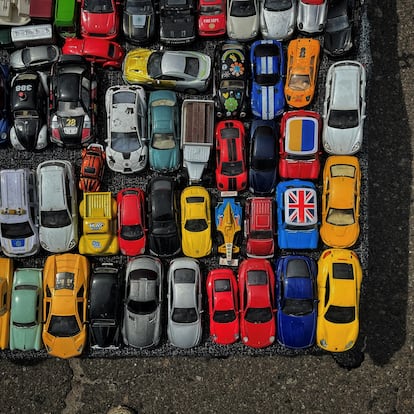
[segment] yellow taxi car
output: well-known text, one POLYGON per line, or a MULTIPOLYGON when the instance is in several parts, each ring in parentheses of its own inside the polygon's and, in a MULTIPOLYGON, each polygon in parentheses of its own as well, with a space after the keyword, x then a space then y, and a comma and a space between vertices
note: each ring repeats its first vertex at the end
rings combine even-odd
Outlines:
POLYGON ((13 274, 14 268, 13 259, 9 258, 0 258, 0 349, 4 349, 8 347, 9 339, 9 328, 10 314, 11 294, 12 288, 13 274))
POLYGON ((295 108, 301 108, 310 104, 314 96, 320 60, 320 44, 319 40, 310 38, 299 38, 297 39, 292 39, 289 43, 287 51, 287 67, 286 80, 284 90, 286 101, 289 106, 295 108))
POLYGON ((322 252, 318 262, 317 288, 318 292, 318 310, 316 340, 317 345, 324 350, 332 352, 343 352, 352 348, 356 343, 359 332, 359 308, 360 290, 362 279, 362 269, 357 254, 350 249, 330 249, 322 252))
POLYGON ((181 194, 181 222, 182 244, 182 250, 184 255, 195 258, 199 258, 209 255, 212 250, 211 223, 211 207, 210 196, 207 190, 201 186, 189 186, 184 189, 181 194))
POLYGON ((86 322, 87 302, 90 267, 88 259, 80 254, 66 253, 58 255, 51 255, 46 260, 43 272, 43 287, 44 291, 43 308, 44 324, 42 336, 45 347, 49 354, 61 358, 70 358, 81 354, 86 344, 87 333, 86 322))
POLYGON ((358 158, 354 156, 338 156, 334 155, 327 158, 324 166, 323 175, 322 214, 320 230, 320 235, 322 240, 327 246, 337 248, 344 248, 353 246, 359 237, 360 229, 359 221, 360 205, 361 172, 358 158))

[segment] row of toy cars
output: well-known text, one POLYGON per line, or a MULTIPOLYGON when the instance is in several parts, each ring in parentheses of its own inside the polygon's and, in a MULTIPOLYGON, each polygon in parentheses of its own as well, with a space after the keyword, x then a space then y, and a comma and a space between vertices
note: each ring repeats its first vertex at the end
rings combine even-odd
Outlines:
POLYGON ((124 345, 141 349, 157 346, 161 341, 165 323, 169 345, 185 349, 201 345, 203 325, 202 317, 204 282, 208 300, 209 336, 214 343, 222 345, 232 344, 239 340, 251 348, 263 348, 273 344, 276 340, 285 347, 295 349, 308 348, 316 344, 323 349, 333 352, 343 352, 355 346, 359 330, 359 300, 362 272, 358 257, 352 251, 341 249, 330 249, 322 252, 317 265, 311 257, 300 255, 285 255, 277 259, 274 270, 269 260, 249 258, 244 260, 239 267, 237 278, 230 268, 211 269, 204 281, 198 260, 185 257, 176 258, 170 262, 166 279, 161 259, 151 256, 138 256, 128 261, 125 273, 111 264, 96 265, 92 270, 89 261, 85 256, 69 253, 48 256, 42 268, 14 268, 13 259, 0 257, 0 349, 27 351, 38 351, 44 346, 48 354, 62 358, 69 358, 82 354, 88 345, 94 348, 113 349, 124 345), (167 321, 164 321, 163 306, 167 306, 167 321))

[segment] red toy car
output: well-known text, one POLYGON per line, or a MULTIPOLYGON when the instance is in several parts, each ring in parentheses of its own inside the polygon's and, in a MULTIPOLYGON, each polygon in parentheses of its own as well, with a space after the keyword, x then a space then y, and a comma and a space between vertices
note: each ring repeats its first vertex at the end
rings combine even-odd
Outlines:
POLYGON ((275 244, 274 240, 275 234, 274 201, 272 197, 251 197, 246 200, 245 209, 245 218, 244 227, 246 243, 246 254, 248 257, 267 258, 271 258, 274 256, 275 244))
POLYGON ((226 34, 226 0, 200 0, 199 3, 198 31, 198 34, 203 37, 220 36, 226 34))
POLYGON ((227 268, 219 268, 210 271, 207 277, 207 291, 209 307, 210 325, 210 335, 214 343, 223 344, 231 344, 239 339, 238 295, 238 288, 236 278, 232 270, 227 268))
POLYGON ((322 124, 321 116, 316 112, 305 110, 286 111, 281 120, 279 147, 280 154, 279 161, 279 175, 283 178, 317 179, 320 171, 320 140, 322 124))
POLYGON ((99 38, 85 38, 81 39, 75 38, 66 38, 65 42, 62 48, 62 54, 69 54, 82 55, 87 60, 92 63, 98 63, 104 68, 112 68, 119 69, 121 67, 125 52, 122 46, 115 42, 107 39, 99 38))
POLYGON ((80 190, 87 192, 92 192, 99 191, 101 184, 104 172, 106 156, 105 151, 102 145, 93 143, 86 148, 82 148, 82 159, 80 175, 79 186, 80 190))
POLYGON ((142 254, 145 252, 146 239, 145 228, 145 195, 143 190, 139 188, 134 187, 123 189, 117 193, 118 216, 118 230, 117 230, 119 245, 121 253, 127 256, 134 256, 142 254))
POLYGON ((222 120, 217 123, 215 132, 216 142, 216 181, 218 190, 222 192, 225 191, 237 192, 245 189, 247 184, 248 176, 246 165, 245 138, 245 130, 243 122, 236 120, 222 120))
POLYGON ((275 280, 273 268, 269 261, 265 259, 249 258, 242 262, 239 268, 238 278, 240 305, 240 334, 244 344, 256 348, 262 348, 271 345, 275 340, 276 331, 275 304, 275 280))
POLYGON ((114 39, 119 34, 120 20, 118 11, 119 1, 117 0, 77 0, 81 2, 80 10, 81 34, 82 37, 96 37, 108 39, 114 39))

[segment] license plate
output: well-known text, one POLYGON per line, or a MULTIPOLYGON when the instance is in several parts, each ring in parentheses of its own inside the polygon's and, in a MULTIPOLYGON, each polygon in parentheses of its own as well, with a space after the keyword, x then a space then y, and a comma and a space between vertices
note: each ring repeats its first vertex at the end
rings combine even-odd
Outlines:
POLYGON ((75 127, 64 127, 63 130, 65 134, 70 135, 77 134, 78 129, 75 125, 75 127))

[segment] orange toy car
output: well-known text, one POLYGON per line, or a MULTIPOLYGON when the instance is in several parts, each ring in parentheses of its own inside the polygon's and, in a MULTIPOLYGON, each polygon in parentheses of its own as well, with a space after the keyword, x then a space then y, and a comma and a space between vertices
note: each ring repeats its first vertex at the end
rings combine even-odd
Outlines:
POLYGON ((89 192, 95 192, 100 190, 100 188, 104 172, 106 156, 105 150, 101 144, 92 143, 86 148, 82 148, 82 160, 79 184, 80 191, 89 192))
POLYGON ((287 73, 284 91, 287 104, 291 107, 297 108, 301 108, 310 104, 314 95, 318 72, 320 57, 320 44, 319 40, 310 38, 298 38, 290 41, 288 46, 287 55, 287 73))

